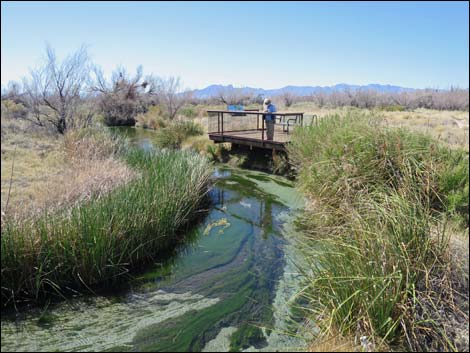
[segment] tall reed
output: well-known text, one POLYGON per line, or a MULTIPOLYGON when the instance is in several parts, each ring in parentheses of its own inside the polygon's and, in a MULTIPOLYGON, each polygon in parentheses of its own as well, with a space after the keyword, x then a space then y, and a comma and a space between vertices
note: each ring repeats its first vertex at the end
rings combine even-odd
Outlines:
POLYGON ((2 305, 8 305, 11 301, 36 300, 55 295, 62 295, 66 292, 107 286, 121 278, 131 270, 156 258, 175 243, 178 232, 194 217, 207 190, 211 169, 206 159, 186 151, 145 151, 134 149, 126 153, 125 160, 134 168, 140 172, 140 176, 129 183, 114 190, 104 196, 60 213, 48 214, 22 222, 8 221, 2 226, 1 243, 1 259, 2 305))

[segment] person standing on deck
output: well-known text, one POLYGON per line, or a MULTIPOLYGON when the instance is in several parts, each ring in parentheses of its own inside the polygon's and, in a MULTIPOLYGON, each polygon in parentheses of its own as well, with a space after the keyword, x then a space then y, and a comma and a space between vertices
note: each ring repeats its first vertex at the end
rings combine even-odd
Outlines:
MULTIPOLYGON (((275 119, 275 115, 273 114, 268 114, 264 116, 265 121, 267 130, 267 140, 273 140, 274 135, 275 119)), ((264 101, 264 110, 262 110, 266 113, 272 113, 276 112, 276 107, 272 104, 270 99, 266 98, 264 101)))

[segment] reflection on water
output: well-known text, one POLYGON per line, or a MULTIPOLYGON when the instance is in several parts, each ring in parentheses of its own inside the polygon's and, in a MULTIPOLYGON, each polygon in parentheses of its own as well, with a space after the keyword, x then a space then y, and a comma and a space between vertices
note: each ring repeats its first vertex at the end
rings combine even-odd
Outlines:
POLYGON ((111 131, 126 137, 128 138, 130 142, 145 150, 148 150, 154 148, 154 144, 155 132, 151 130, 140 128, 124 126, 118 126, 116 127, 111 127, 109 128, 111 131))
POLYGON ((283 179, 256 172, 219 168, 213 173, 217 181, 210 192, 212 206, 204 220, 189 232, 188 242, 177 249, 175 256, 151 269, 134 280, 131 289, 124 294, 75 299, 52 306, 44 310, 35 309, 23 313, 16 318, 2 316, 1 329, 1 351, 35 350, 42 351, 52 350, 179 351, 225 350, 229 349, 284 350, 298 349, 304 342, 283 332, 290 327, 286 319, 288 312, 288 301, 295 291, 298 280, 291 258, 287 232, 292 233, 291 220, 293 211, 302 205, 302 201, 290 184, 283 179))

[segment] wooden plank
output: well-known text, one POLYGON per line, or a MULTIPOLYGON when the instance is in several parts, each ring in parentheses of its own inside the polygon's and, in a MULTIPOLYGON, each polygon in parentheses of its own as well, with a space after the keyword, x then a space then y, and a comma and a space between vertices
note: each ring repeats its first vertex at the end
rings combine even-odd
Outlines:
MULTIPOLYGON (((263 141, 262 135, 264 131, 258 130, 240 130, 236 131, 224 131, 223 135, 226 135, 234 137, 247 138, 263 141)), ((287 142, 291 139, 291 135, 286 133, 282 132, 282 130, 276 128, 274 135, 274 142, 278 142, 283 143, 287 142)), ((221 132, 211 132, 208 134, 217 135, 221 135, 221 132)), ((279 125, 276 126, 280 127, 279 125)))
POLYGON ((271 141, 242 137, 229 135, 213 134, 209 134, 210 139, 217 143, 227 142, 250 146, 255 147, 267 149, 273 149, 281 151, 285 151, 285 143, 276 141, 271 141))

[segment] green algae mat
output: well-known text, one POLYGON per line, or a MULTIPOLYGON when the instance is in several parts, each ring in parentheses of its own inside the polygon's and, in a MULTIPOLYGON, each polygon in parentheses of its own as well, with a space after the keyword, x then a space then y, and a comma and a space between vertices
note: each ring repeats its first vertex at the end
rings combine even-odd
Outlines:
POLYGON ((184 243, 179 246, 173 255, 161 263, 156 263, 144 273, 135 276, 126 287, 119 289, 119 294, 82 296, 43 308, 20 308, 20 313, 2 313, 1 330, 1 351, 191 351, 300 350, 304 342, 296 336, 296 327, 289 319, 289 302, 298 288, 299 278, 295 270, 291 240, 294 232, 292 224, 296 209, 302 207, 302 200, 287 180, 262 173, 235 169, 217 169, 214 176, 215 183, 210 192, 211 204, 209 211, 200 222, 187 232, 184 243))

